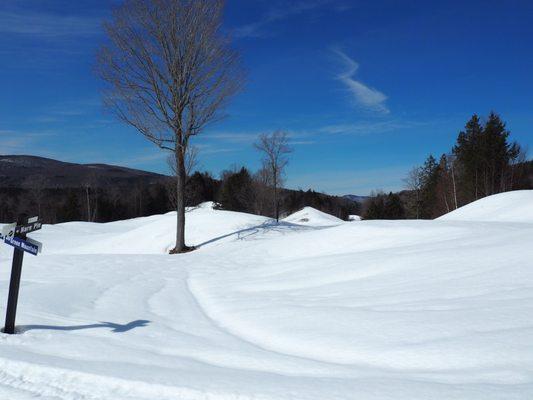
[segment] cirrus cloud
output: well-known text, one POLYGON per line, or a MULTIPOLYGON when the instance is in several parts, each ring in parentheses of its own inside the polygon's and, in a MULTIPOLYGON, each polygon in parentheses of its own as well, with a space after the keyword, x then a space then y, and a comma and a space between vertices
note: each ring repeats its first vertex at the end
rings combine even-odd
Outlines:
POLYGON ((356 105, 367 110, 379 112, 385 114, 391 113, 386 104, 387 96, 380 91, 367 85, 361 81, 354 78, 359 68, 359 64, 340 49, 335 47, 332 51, 341 61, 345 66, 345 70, 335 77, 345 85, 356 105))

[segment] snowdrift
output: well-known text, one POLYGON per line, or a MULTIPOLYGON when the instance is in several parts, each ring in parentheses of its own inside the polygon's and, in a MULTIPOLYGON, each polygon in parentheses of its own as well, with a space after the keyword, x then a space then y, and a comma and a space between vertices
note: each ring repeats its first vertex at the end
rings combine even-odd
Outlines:
POLYGON ((483 198, 462 207, 439 218, 440 220, 449 221, 476 221, 499 222, 514 222, 533 223, 533 190, 522 190, 502 193, 483 198))
MULTIPOLYGON (((188 211, 187 242, 201 247, 192 253, 170 256, 163 251, 172 244, 174 216, 170 214, 105 224, 73 223, 46 226, 33 236, 44 243, 43 255, 25 257, 17 318, 19 336, 0 335, 0 399, 21 400, 36 398, 55 400, 77 399, 184 400, 353 400, 504 400, 530 400, 533 396, 533 321, 533 289, 532 248, 533 224, 448 220, 422 221, 369 221, 348 224, 313 210, 302 210, 295 223, 274 221, 252 215, 214 210, 210 203, 188 211), (309 218, 309 223, 296 224, 301 218, 309 218)), ((0 315, 4 315, 11 251, 4 244, 0 253, 0 315)))
POLYGON ((311 226, 331 226, 340 224, 344 222, 344 221, 332 215, 323 212, 311 207, 304 207, 304 208, 290 215, 283 219, 284 222, 295 224, 311 226))
MULTIPOLYGON (((42 229, 31 236, 38 240, 46 240, 47 245, 43 250, 44 254, 165 254, 175 245, 176 223, 176 212, 170 212, 163 215, 156 215, 128 220, 99 224, 83 222, 72 222, 55 225, 45 225, 42 229)), ((265 217, 229 211, 215 210, 211 201, 186 209, 187 227, 187 244, 195 246, 201 246, 207 242, 229 239, 233 236, 238 236, 255 227, 267 224, 273 220, 265 217)))

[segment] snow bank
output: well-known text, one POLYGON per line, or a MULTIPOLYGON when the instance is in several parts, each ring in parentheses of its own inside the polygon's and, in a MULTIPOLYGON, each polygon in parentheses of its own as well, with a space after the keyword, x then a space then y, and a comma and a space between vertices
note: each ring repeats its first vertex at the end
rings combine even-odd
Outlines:
MULTIPOLYGON (((18 336, 0 335, 0 399, 21 400, 40 398, 54 400, 78 399, 185 400, 353 400, 528 400, 533 398, 533 320, 533 271, 531 267, 533 224, 499 223, 467 221, 366 221, 362 223, 346 223, 313 210, 307 212, 313 225, 319 216, 335 227, 315 226, 285 222, 277 224, 268 219, 246 214, 214 210, 210 204, 188 210, 187 243, 204 245, 194 252, 170 257, 163 250, 172 243, 175 220, 173 213, 106 224, 72 223, 47 226, 33 236, 45 244, 42 256, 25 256, 17 318, 18 336)), ((0 256, 0 315, 4 315, 12 250, 3 244, 0 256)))
POLYGON ((533 223, 533 190, 522 190, 502 193, 486 197, 464 206, 439 218, 440 220, 449 221, 481 221, 504 222, 514 222, 533 223))
POLYGON ((328 226, 337 225, 343 223, 344 221, 336 217, 318 210, 311 207, 304 207, 304 208, 290 215, 283 219, 284 222, 303 225, 312 226, 328 226))

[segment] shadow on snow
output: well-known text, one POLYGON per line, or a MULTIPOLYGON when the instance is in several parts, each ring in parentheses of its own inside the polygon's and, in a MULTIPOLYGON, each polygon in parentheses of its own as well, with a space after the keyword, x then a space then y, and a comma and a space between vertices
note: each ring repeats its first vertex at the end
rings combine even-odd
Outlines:
POLYGON ((121 324, 109 322, 102 322, 93 324, 81 325, 64 326, 48 325, 25 325, 17 327, 17 333, 21 333, 32 330, 47 330, 68 331, 72 331, 90 329, 95 329, 100 328, 109 329, 115 333, 121 333, 129 331, 133 329, 147 326, 151 322, 147 320, 136 320, 125 324, 121 324))
POLYGON ((232 236, 236 236, 237 240, 245 240, 260 233, 275 232, 281 232, 307 230, 317 229, 317 227, 304 226, 286 222, 267 221, 259 225, 243 229, 236 231, 211 239, 195 246, 198 248, 219 241, 232 236))

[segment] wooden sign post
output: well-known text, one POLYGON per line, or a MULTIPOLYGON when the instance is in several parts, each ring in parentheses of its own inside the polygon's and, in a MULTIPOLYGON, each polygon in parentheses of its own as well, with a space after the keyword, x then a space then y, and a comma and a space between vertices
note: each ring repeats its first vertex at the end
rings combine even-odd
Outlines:
POLYGON ((2 234, 5 243, 14 247, 14 252, 13 257, 8 299, 5 324, 4 333, 11 334, 15 334, 15 323, 18 299, 24 252, 28 252, 36 256, 40 252, 42 245, 38 242, 27 238, 27 233, 40 229, 42 225, 36 217, 28 219, 23 214, 18 217, 17 223, 6 226, 3 231, 2 234))

